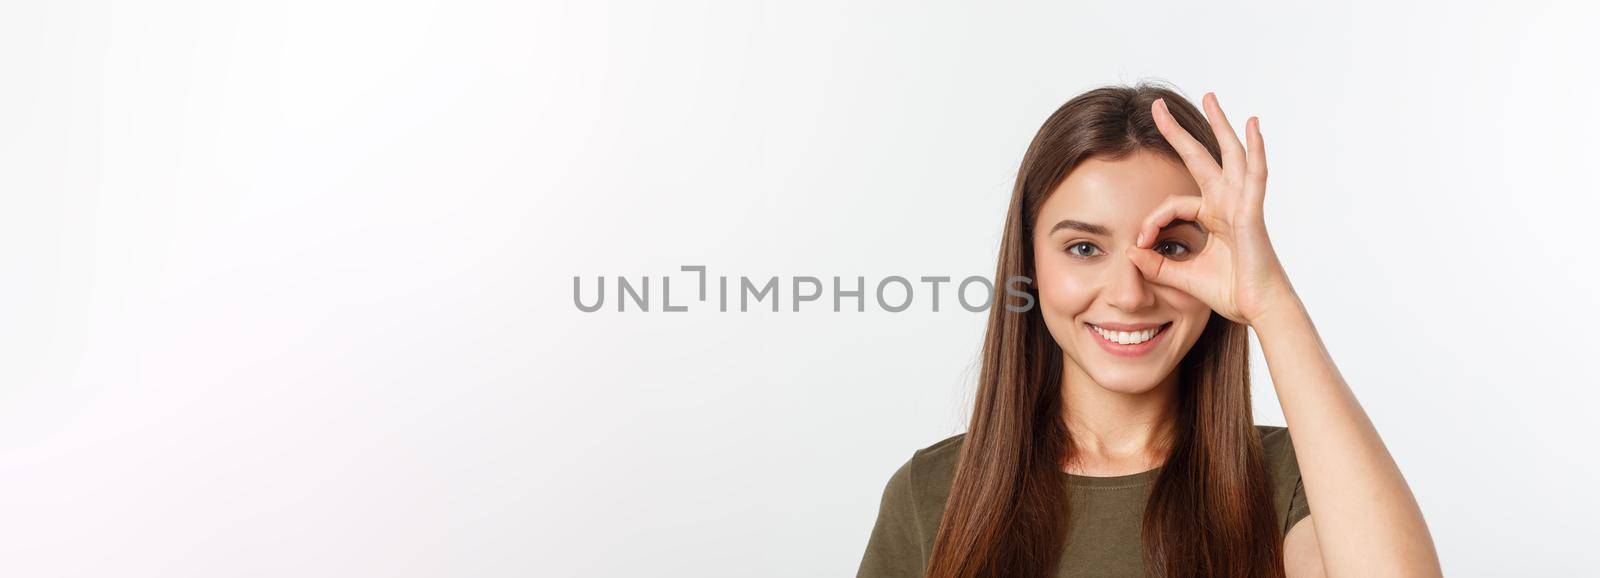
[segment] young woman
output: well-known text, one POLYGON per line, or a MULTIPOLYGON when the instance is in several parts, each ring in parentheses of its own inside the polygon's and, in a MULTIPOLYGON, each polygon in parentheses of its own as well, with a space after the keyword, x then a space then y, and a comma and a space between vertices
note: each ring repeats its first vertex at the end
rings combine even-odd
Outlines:
POLYGON ((967 431, 919 450, 888 480, 858 578, 931 577, 1161 576, 1168 577, 1440 576, 1441 571, 1427 525, 1400 471, 1327 352, 1275 253, 1262 217, 1268 167, 1258 121, 1250 117, 1243 145, 1212 94, 1203 97, 1204 114, 1170 88, 1143 83, 1092 90, 1067 102, 1043 124, 1022 160, 1005 224, 995 283, 1026 276, 1033 302, 991 307, 975 406, 967 431), (1288 427, 1254 426, 1251 407, 1247 326, 1257 332, 1288 427))

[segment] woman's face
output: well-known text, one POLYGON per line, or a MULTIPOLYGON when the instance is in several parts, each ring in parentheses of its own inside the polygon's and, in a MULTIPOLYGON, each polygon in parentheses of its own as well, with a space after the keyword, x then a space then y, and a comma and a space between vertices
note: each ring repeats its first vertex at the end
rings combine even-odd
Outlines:
MULTIPOLYGON (((1064 354, 1068 380, 1085 378, 1102 388, 1132 394, 1148 392, 1169 377, 1200 336, 1212 312, 1205 303, 1176 288, 1147 282, 1123 251, 1135 243, 1141 223, 1170 195, 1200 195, 1199 188, 1181 161, 1142 149, 1119 161, 1089 158, 1081 162, 1045 201, 1033 226, 1034 263, 1042 317, 1064 354), (1149 328, 1159 331, 1142 344, 1150 332, 1131 331, 1103 337, 1097 327, 1103 330, 1149 328)), ((1175 221, 1161 231, 1151 249, 1177 261, 1190 258, 1204 247, 1206 235, 1189 221, 1175 221)))

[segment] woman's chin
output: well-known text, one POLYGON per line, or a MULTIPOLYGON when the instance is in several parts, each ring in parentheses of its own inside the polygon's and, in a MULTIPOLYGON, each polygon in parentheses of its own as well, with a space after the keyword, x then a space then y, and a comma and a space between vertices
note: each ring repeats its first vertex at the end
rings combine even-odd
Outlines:
POLYGON ((1110 376, 1103 380, 1097 380, 1100 387, 1108 391, 1130 395, 1144 394, 1156 388, 1161 380, 1152 376, 1143 376, 1129 375, 1127 376, 1110 376))

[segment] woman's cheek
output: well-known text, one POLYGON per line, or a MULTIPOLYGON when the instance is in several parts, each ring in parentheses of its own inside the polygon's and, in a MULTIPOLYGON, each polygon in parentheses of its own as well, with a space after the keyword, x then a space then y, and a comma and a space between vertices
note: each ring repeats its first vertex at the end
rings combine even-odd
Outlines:
POLYGON ((1057 266, 1043 266, 1038 269, 1040 275, 1039 284, 1040 295, 1047 313, 1070 319, 1086 310, 1092 298, 1091 280, 1080 274, 1074 274, 1069 268, 1057 266))
POLYGON ((1211 310, 1203 301, 1179 289, 1168 287, 1158 287, 1161 297, 1172 307, 1192 317, 1208 318, 1211 310))

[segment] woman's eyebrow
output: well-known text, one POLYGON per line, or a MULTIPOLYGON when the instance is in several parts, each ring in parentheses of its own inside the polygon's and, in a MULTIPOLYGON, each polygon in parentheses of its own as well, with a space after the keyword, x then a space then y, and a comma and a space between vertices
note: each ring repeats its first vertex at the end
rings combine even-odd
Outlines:
POLYGON ((1056 232, 1063 229, 1072 229, 1084 232, 1089 234, 1103 236, 1111 236, 1110 230, 1103 226, 1070 219, 1063 219, 1054 225, 1051 229, 1048 234, 1052 235, 1056 232))
MULTIPOLYGON (((1112 237, 1110 230, 1106 227, 1096 224, 1069 219, 1063 219, 1052 227, 1048 234, 1052 235, 1057 231, 1064 229, 1073 229, 1093 235, 1112 237)), ((1160 230, 1165 231, 1182 226, 1190 226, 1202 233, 1206 232, 1196 222, 1182 219, 1175 219, 1160 230)))

